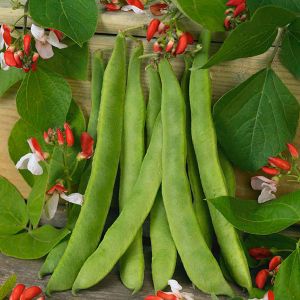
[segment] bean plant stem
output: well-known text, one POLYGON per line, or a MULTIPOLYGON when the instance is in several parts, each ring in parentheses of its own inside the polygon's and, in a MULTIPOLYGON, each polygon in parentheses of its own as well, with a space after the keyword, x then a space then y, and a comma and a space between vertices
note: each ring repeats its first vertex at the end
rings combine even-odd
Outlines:
POLYGON ((283 39, 286 32, 286 28, 279 28, 279 32, 276 42, 275 47, 272 53, 268 62, 267 66, 270 68, 276 56, 276 54, 277 54, 280 47, 283 39))
POLYGON ((24 34, 26 34, 27 27, 28 11, 29 1, 27 0, 24 6, 24 34))

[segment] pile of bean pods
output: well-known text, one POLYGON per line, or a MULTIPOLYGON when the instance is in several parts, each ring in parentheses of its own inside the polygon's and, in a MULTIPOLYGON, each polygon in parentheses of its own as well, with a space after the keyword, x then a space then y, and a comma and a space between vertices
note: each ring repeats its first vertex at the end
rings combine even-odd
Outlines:
POLYGON ((228 161, 218 150, 215 131, 211 113, 211 82, 208 70, 198 68, 207 62, 211 39, 210 32, 202 30, 202 50, 197 53, 194 58, 186 59, 186 67, 180 84, 168 60, 162 57, 156 66, 152 64, 146 68, 149 85, 149 99, 145 102, 141 79, 141 58, 144 52, 142 43, 138 42, 131 54, 128 67, 126 63, 126 39, 123 33, 118 34, 113 52, 104 71, 104 67, 100 57, 95 57, 93 69, 93 99, 101 96, 100 107, 91 117, 93 123, 97 123, 97 142, 91 168, 91 174, 84 193, 85 200, 69 240, 61 244, 50 253, 40 273, 53 273, 47 287, 47 294, 57 291, 72 289, 74 293, 93 286, 99 282, 119 263, 120 276, 124 285, 135 292, 142 288, 144 277, 144 260, 142 236, 142 228, 146 219, 150 214, 150 234, 152 253, 152 277, 155 290, 162 290, 173 276, 178 254, 188 276, 193 284, 202 291, 209 294, 234 295, 233 290, 225 279, 218 262, 211 250, 215 234, 219 245, 221 256, 230 274, 238 285, 251 291, 252 284, 246 259, 237 230, 212 206, 203 199, 234 194, 235 190, 234 174, 228 161), (120 214, 105 233, 104 228, 116 185, 118 189, 120 214), (120 168, 120 180, 117 185, 118 172, 120 168))

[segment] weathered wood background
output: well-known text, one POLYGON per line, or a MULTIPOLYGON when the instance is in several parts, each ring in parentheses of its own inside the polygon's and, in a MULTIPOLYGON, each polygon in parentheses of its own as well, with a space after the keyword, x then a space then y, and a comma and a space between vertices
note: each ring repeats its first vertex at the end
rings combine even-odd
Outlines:
MULTIPOLYGON (((30 189, 17 171, 14 165, 10 160, 7 147, 7 143, 10 132, 13 126, 19 117, 16 108, 15 98, 17 89, 17 86, 8 91, 0 100, 0 175, 4 176, 14 183, 26 198, 30 189)), ((213 84, 213 96, 215 100, 234 87, 265 66, 272 49, 269 52, 253 58, 241 59, 231 62, 221 64, 212 68, 211 73, 213 84)), ((106 12, 102 15, 97 28, 97 32, 90 42, 90 46, 91 52, 97 49, 107 49, 108 55, 113 46, 115 34, 120 30, 127 28, 149 23, 150 17, 121 12, 113 13, 106 12)), ((150 283, 149 274, 147 274, 147 279, 143 291, 137 295, 133 296, 120 284, 116 274, 112 274, 102 283, 94 289, 88 291, 79 297, 81 299, 141 299, 142 296, 152 291, 152 287, 150 283), (100 291, 95 294, 95 290, 100 291)), ((44 285, 45 281, 36 281, 37 277, 36 275, 41 262, 39 261, 27 261, 27 262, 6 258, 0 255, 0 283, 12 272, 17 272, 19 276, 19 280, 29 284, 37 283, 44 285)), ((74 99, 81 104, 84 110, 88 115, 90 108, 90 82, 69 80, 70 85, 72 89, 74 99)), ((279 62, 276 57, 273 66, 276 72, 298 99, 300 99, 300 84, 279 62)), ((254 197, 257 195, 250 189, 249 181, 251 174, 236 170, 237 176, 237 191, 238 195, 244 198, 254 197)), ((11 10, 8 0, 0 0, 0 23, 7 23, 12 24, 22 14, 21 10, 11 10)), ((132 31, 133 35, 137 36, 143 39, 145 46, 146 52, 151 51, 151 46, 145 40, 145 30, 137 29, 132 31)), ((215 52, 221 45, 224 35, 214 35, 212 46, 212 51, 215 52)), ((183 69, 183 62, 179 57, 174 63, 175 69, 179 77, 183 69)), ((187 29, 196 34, 199 30, 198 26, 191 22, 186 22, 187 29)), ((294 186, 283 184, 279 192, 286 192, 295 188, 294 186)), ((52 298, 55 299, 71 299, 71 293, 65 293, 52 298)), ((196 299, 210 299, 210 297, 203 296, 198 292, 192 291, 196 293, 196 299)), ((186 279, 182 279, 185 285, 191 292, 191 286, 186 279)), ((295 143, 299 146, 300 142, 299 133, 299 129, 295 143)), ((146 78, 144 78, 145 93, 147 93, 147 85, 146 78)))

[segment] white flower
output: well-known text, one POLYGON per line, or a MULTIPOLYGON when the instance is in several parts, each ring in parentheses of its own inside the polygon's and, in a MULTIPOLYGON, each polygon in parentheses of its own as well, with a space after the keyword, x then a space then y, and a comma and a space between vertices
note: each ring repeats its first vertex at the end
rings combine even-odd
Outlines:
POLYGON ((122 7, 121 9, 122 11, 126 11, 126 12, 131 10, 135 13, 138 14, 144 14, 145 12, 145 11, 141 9, 136 6, 132 5, 126 5, 122 7))
MULTIPOLYGON (((1 52, 0 55, 0 66, 1 66, 0 68, 5 71, 9 70, 10 67, 6 64, 4 57, 4 52, 1 52)), ((1 44, 0 46, 1 49, 1 44)), ((0 42, 1 43, 1 39, 0 42)))
POLYGON ((54 54, 52 47, 53 46, 57 48, 62 49, 67 47, 67 45, 60 42, 60 41, 56 35, 53 31, 50 31, 47 35, 44 29, 32 23, 31 28, 31 32, 36 41, 35 45, 37 50, 39 54, 43 59, 47 59, 51 58, 54 54))
POLYGON ((170 287, 173 295, 174 294, 178 299, 193 300, 194 300, 194 298, 193 294, 184 292, 180 292, 182 289, 182 287, 176 280, 172 279, 170 280, 168 280, 168 284, 170 287))
POLYGON ((44 206, 44 209, 43 214, 48 220, 52 219, 55 215, 58 206, 59 198, 63 199, 68 202, 79 205, 82 205, 83 201, 83 195, 79 193, 73 193, 69 195, 65 194, 66 190, 62 184, 57 184, 51 188, 51 189, 46 193, 50 195, 50 197, 46 202, 44 206))
POLYGON ((273 180, 267 178, 263 176, 256 176, 251 178, 251 185, 254 190, 261 190, 261 193, 259 197, 258 198, 258 203, 263 203, 276 198, 276 195, 272 194, 277 192, 277 182, 273 180))
POLYGON ((0 50, 2 50, 4 46, 5 42, 3 37, 4 31, 3 25, 1 25, 0 32, 0 50))
POLYGON ((34 175, 39 175, 43 174, 43 170, 39 163, 41 161, 45 160, 45 155, 42 151, 40 146, 35 138, 31 138, 27 140, 27 141, 29 145, 32 152, 24 155, 20 159, 17 163, 16 166, 17 169, 27 169, 34 175))

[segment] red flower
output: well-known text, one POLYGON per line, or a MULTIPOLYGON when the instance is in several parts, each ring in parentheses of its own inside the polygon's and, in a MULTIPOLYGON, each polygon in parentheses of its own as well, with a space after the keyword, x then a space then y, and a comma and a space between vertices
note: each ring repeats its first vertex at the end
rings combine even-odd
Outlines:
POLYGON ((121 6, 116 4, 110 3, 106 4, 105 5, 106 10, 111 11, 115 11, 120 10, 121 6))
POLYGON ((275 256, 270 260, 269 265, 269 271, 273 271, 274 270, 281 264, 282 260, 283 259, 279 256, 275 256))
POLYGON ((299 158, 299 153, 296 147, 292 144, 288 143, 287 145, 290 155, 291 153, 292 158, 297 159, 299 158))
POLYGON ((266 174, 275 176, 280 174, 280 171, 276 169, 265 166, 260 169, 266 174))
POLYGON ((237 6, 241 4, 245 3, 246 0, 230 0, 225 4, 228 6, 237 6))
POLYGON ((24 290, 22 294, 21 295, 20 300, 30 300, 41 294, 42 292, 41 288, 37 286, 33 286, 31 287, 30 287, 24 290))
POLYGON ((154 295, 149 295, 145 297, 144 300, 164 300, 162 298, 154 295))
POLYGON ((46 155, 43 152, 41 147, 36 138, 33 137, 28 140, 29 142, 30 147, 32 151, 33 152, 34 152, 38 155, 41 160, 45 160, 46 159, 46 155))
POLYGON ((11 35, 11 31, 9 27, 5 24, 2 25, 3 33, 3 38, 6 45, 9 46, 11 45, 12 38, 11 35))
POLYGON ((147 41, 150 41, 158 30, 158 27, 160 23, 160 20, 156 19, 152 19, 149 24, 148 26, 146 38, 147 38, 147 41))
POLYGON ((288 171, 291 169, 291 164, 287 161, 283 159, 276 157, 270 157, 268 160, 269 164, 275 167, 277 167, 283 170, 288 171))
POLYGON ((168 4, 164 3, 155 3, 150 6, 150 10, 153 15, 158 16, 162 15, 164 13, 161 11, 168 9, 168 4))
POLYGON ((94 141, 92 137, 86 132, 83 132, 81 136, 81 141, 80 139, 81 145, 81 147, 82 151, 78 154, 77 158, 78 160, 85 159, 89 159, 93 154, 93 147, 94 141))
POLYGON ((15 67, 17 64, 14 57, 14 47, 9 47, 4 53, 4 59, 6 64, 11 67, 15 67))
POLYGON ((22 68, 22 63, 21 59, 23 56, 22 51, 19 51, 14 53, 14 58, 16 63, 16 67, 18 68, 22 68))
POLYGON ((63 193, 67 192, 67 191, 63 185, 64 184, 58 183, 56 184, 47 191, 48 196, 49 195, 53 195, 55 192, 59 193, 63 193))
POLYGON ((176 54, 180 54, 184 53, 189 43, 190 39, 190 38, 189 34, 185 33, 183 33, 179 38, 177 46, 175 52, 176 54))
POLYGON ((263 289, 269 276, 269 271, 267 269, 263 269, 257 273, 255 280, 256 285, 259 289, 263 289))
POLYGON ((25 34, 27 35, 24 35, 23 40, 24 47, 24 51, 27 56, 29 56, 30 52, 31 36, 29 34, 25 34))
POLYGON ((170 293, 166 293, 162 291, 158 291, 156 295, 161 298, 165 300, 177 300, 177 298, 174 294, 170 293))
POLYGON ((254 259, 259 260, 271 257, 272 256, 272 252, 267 248, 262 247, 259 247, 255 248, 250 248, 249 251, 249 255, 254 258, 254 259))
POLYGON ((175 42, 174 39, 170 39, 167 44, 165 50, 167 52, 171 52, 173 48, 175 42))
POLYGON ((275 300, 275 296, 273 292, 274 291, 269 290, 267 293, 267 300, 275 300))
POLYGON ((128 4, 128 5, 132 5, 137 7, 142 10, 144 10, 144 6, 142 2, 138 0, 126 0, 128 4))
POLYGON ((68 123, 65 123, 64 126, 66 138, 67 145, 70 147, 72 147, 74 144, 74 136, 72 131, 68 123))
POLYGON ((229 30, 231 26, 231 21, 232 17, 231 16, 227 16, 224 20, 224 25, 227 30, 229 30))
POLYGON ((25 285, 23 284, 17 284, 12 291, 11 295, 10 296, 9 300, 19 300, 21 295, 25 289, 25 285))
POLYGON ((153 45, 153 51, 157 53, 163 52, 162 51, 162 49, 159 43, 156 41, 153 45))
POLYGON ((56 131, 57 135, 57 140, 59 145, 63 145, 64 143, 64 137, 62 132, 58 127, 56 131))
POLYGON ((234 12, 233 16, 236 17, 240 14, 245 11, 246 7, 246 3, 245 2, 240 4, 239 4, 234 11, 234 12))
POLYGON ((51 28, 48 29, 53 32, 54 32, 54 33, 59 40, 60 42, 62 40, 64 35, 61 31, 51 28))

